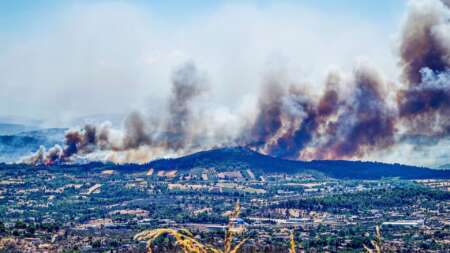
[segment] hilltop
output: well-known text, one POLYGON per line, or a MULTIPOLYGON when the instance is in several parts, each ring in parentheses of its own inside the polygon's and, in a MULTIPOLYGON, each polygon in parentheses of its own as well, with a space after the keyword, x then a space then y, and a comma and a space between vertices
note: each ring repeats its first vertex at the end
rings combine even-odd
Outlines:
POLYGON ((302 161, 286 160, 264 155, 249 149, 242 147, 232 147, 230 148, 221 148, 204 151, 178 158, 170 159, 161 159, 150 162, 148 166, 156 170, 167 170, 174 169, 183 171, 198 168, 215 168, 216 170, 223 171, 241 169, 251 169, 258 173, 285 173, 290 174, 306 172, 318 172, 328 177, 340 179, 379 179, 389 177, 398 177, 404 179, 445 178, 450 178, 450 171, 446 170, 435 170, 427 168, 397 164, 390 164, 377 162, 338 160, 324 160, 302 161))
POLYGON ((442 169, 435 169, 399 164, 395 164, 367 161, 335 160, 322 160, 302 161, 281 159, 259 153, 244 147, 226 147, 202 151, 188 155, 176 158, 154 160, 144 164, 116 164, 109 162, 105 163, 97 161, 85 161, 77 163, 32 166, 23 164, 1 164, 0 168, 10 168, 12 167, 24 169, 28 168, 37 170, 42 169, 49 169, 54 170, 65 169, 85 171, 100 171, 104 169, 112 169, 122 173, 131 173, 148 171, 150 169, 157 171, 178 171, 177 174, 187 174, 192 172, 195 174, 207 170, 211 171, 211 169, 217 173, 223 172, 244 171, 250 170, 256 175, 281 174, 308 174, 320 178, 377 180, 384 178, 415 179, 450 179, 450 170, 442 169))

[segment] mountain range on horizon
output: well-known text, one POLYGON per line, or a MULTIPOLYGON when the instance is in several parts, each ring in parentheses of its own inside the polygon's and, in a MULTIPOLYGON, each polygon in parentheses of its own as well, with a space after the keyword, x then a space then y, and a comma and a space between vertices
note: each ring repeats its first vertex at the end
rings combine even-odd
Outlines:
POLYGON ((24 157, 33 153, 42 146, 49 148, 57 144, 59 145, 63 145, 62 139, 67 129, 65 128, 42 128, 25 124, 7 123, 0 123, 0 162, 10 163, 19 162, 24 157))

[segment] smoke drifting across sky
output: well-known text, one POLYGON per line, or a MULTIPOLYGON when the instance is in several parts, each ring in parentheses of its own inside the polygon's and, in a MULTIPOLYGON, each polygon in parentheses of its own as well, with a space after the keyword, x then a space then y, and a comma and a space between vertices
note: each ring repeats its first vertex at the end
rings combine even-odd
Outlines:
MULTIPOLYGON (((161 112, 172 90, 171 79, 173 70, 186 61, 193 61, 199 69, 205 71, 211 86, 208 92, 208 102, 222 105, 235 112, 244 104, 255 102, 266 72, 271 71, 284 71, 287 78, 298 81, 311 80, 318 87, 328 66, 335 65, 350 70, 356 57, 364 56, 387 70, 394 69, 395 61, 390 53, 390 36, 394 29, 385 23, 379 24, 352 14, 327 11, 294 3, 246 4, 228 1, 211 9, 174 20, 158 14, 158 9, 147 8, 138 1, 68 1, 61 7, 37 12, 18 24, 15 32, 5 33, 6 26, 0 28, 0 86, 2 90, 0 105, 0 114, 5 115, 15 114, 43 119, 51 126, 67 125, 74 118, 95 114, 126 114, 134 110, 149 114, 161 112)), ((381 21, 390 17, 384 15, 381 21)))
MULTIPOLYGON (((281 6, 268 10, 239 5, 228 6, 213 14, 200 17, 176 32, 172 30, 151 30, 154 21, 133 7, 123 3, 105 7, 101 4, 89 7, 87 15, 83 6, 72 10, 74 16, 92 21, 99 15, 114 17, 119 14, 128 24, 117 24, 119 30, 138 40, 120 39, 116 42, 107 41, 115 31, 106 31, 97 37, 95 24, 106 28, 115 24, 113 19, 104 18, 96 21, 94 26, 78 28, 78 21, 65 20, 56 34, 61 35, 59 42, 67 42, 83 55, 70 55, 70 61, 62 59, 64 69, 49 70, 36 63, 30 62, 28 68, 37 72, 31 86, 40 87, 40 83, 53 83, 55 97, 41 113, 53 115, 87 112, 128 112, 134 110, 125 120, 123 129, 115 129, 107 124, 86 126, 67 132, 64 147, 55 147, 48 151, 41 150, 26 160, 33 163, 76 160, 80 156, 124 162, 143 162, 156 157, 168 155, 179 155, 211 147, 230 145, 244 145, 266 154, 289 159, 372 159, 430 165, 448 162, 450 87, 449 69, 450 45, 449 9, 443 1, 411 1, 405 19, 396 39, 391 41, 382 29, 371 24, 339 19, 332 21, 313 10, 281 6), (85 44, 86 35, 94 43, 99 43, 100 53, 85 44), (330 70, 329 64, 339 64, 343 70, 330 70), (396 54, 392 55, 389 47, 396 43, 396 54), (84 97, 82 108, 72 109, 84 97), (366 56, 371 62, 363 59, 353 60, 359 56, 366 56), (98 105, 106 105, 110 109, 100 110, 98 105), (124 92, 125 83, 132 86, 124 92), (236 17, 241 17, 242 21, 237 24, 236 17), (129 43, 135 46, 130 52, 129 43), (147 97, 140 102, 144 92, 147 97), (74 26, 69 35, 68 28, 74 26)), ((28 80, 18 78, 15 67, 3 80, 20 83, 28 80)), ((42 52, 61 55, 66 46, 42 52)), ((39 54, 33 46, 25 45, 25 53, 39 54)), ((11 84, 8 90, 12 93, 21 85, 11 84)), ((50 55, 51 61, 58 61, 59 57, 50 55)), ((2 65, 2 70, 8 70, 9 65, 2 65)), ((28 59, 26 54, 21 59, 28 59)))

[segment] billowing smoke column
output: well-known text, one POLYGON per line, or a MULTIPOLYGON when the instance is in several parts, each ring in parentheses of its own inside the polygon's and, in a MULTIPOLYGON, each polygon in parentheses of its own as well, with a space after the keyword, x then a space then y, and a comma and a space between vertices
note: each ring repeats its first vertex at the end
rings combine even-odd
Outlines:
POLYGON ((264 153, 279 157, 294 159, 336 159, 362 157, 373 151, 383 149, 396 143, 396 136, 402 134, 407 135, 450 136, 450 26, 449 1, 416 1, 411 3, 410 11, 407 17, 400 42, 400 65, 403 73, 402 78, 403 88, 396 93, 396 106, 389 106, 386 85, 375 71, 366 67, 358 67, 350 80, 343 81, 339 74, 333 73, 328 78, 325 91, 317 102, 311 101, 311 95, 298 89, 283 90, 278 86, 272 86, 269 92, 264 92, 260 99, 260 111, 252 128, 249 147, 264 153), (398 124, 403 129, 401 134, 397 128, 398 124))
POLYGON ((287 158, 297 158, 299 151, 304 149, 308 143, 312 140, 314 133, 317 127, 317 114, 315 110, 315 106, 308 96, 305 96, 302 90, 296 89, 295 87, 291 87, 288 92, 289 95, 283 99, 283 125, 284 129, 280 132, 279 138, 273 141, 266 151, 275 156, 287 158))
POLYGON ((372 150, 388 146, 394 143, 395 123, 395 113, 385 102, 385 92, 383 88, 384 84, 376 72, 366 67, 362 67, 355 71, 353 78, 346 83, 349 87, 345 87, 348 91, 348 98, 339 94, 340 78, 337 74, 330 74, 324 94, 315 102, 310 98, 314 97, 301 89, 293 87, 284 92, 280 86, 271 86, 270 91, 260 98, 260 112, 252 128, 249 147, 271 155, 284 158, 295 159, 303 158, 308 159, 330 159, 359 157, 372 150))
POLYGON ((427 2, 417 2, 411 6, 411 10, 407 18, 407 22, 403 31, 400 47, 401 66, 403 71, 403 81, 405 88, 398 92, 397 99, 400 118, 405 121, 411 126, 410 132, 413 134, 423 134, 443 136, 450 134, 450 18, 449 1, 444 1, 444 5, 437 1, 429 1, 427 2))
POLYGON ((259 104, 259 114, 254 123, 254 125, 250 133, 250 140, 245 140, 244 143, 250 141, 250 144, 246 144, 252 147, 261 147, 269 143, 272 134, 276 133, 278 129, 282 128, 282 120, 281 116, 283 103, 282 102, 282 97, 284 96, 284 92, 281 87, 278 83, 268 83, 265 87, 264 91, 260 99, 259 104))
POLYGON ((22 161, 29 164, 35 164, 33 165, 40 164, 51 165, 55 163, 58 163, 62 161, 63 154, 63 150, 61 146, 60 145, 56 145, 48 150, 46 150, 42 145, 36 153, 29 157, 27 157, 22 161))
POLYGON ((188 144, 191 137, 190 134, 191 123, 192 119, 191 105, 192 101, 204 91, 205 87, 205 81, 193 63, 187 63, 175 71, 172 80, 172 93, 169 102, 169 118, 166 125, 165 142, 166 147, 177 150, 183 148, 188 144))
POLYGON ((113 149, 117 150, 125 148, 111 142, 111 137, 112 133, 108 124, 104 124, 97 126, 88 124, 79 130, 69 130, 65 133, 64 146, 56 145, 48 150, 42 147, 33 155, 24 159, 24 162, 32 164, 51 164, 65 162, 69 161, 73 155, 79 155, 88 154, 98 150, 99 149, 113 149))
MULTIPOLYGON (((137 112, 131 113, 125 120, 123 129, 121 131, 112 129, 110 125, 106 123, 99 125, 86 124, 83 128, 70 130, 65 133, 64 147, 57 145, 47 150, 43 146, 34 154, 28 157, 24 158, 23 162, 33 164, 49 164, 65 162, 71 162, 74 156, 80 156, 90 154, 99 151, 128 152, 135 152, 142 147, 149 147, 142 152, 150 153, 150 149, 157 149, 178 151, 189 147, 192 136, 190 136, 191 104, 194 99, 204 91, 204 80, 194 64, 189 62, 181 66, 174 72, 172 80, 172 93, 169 102, 168 117, 159 127, 152 124, 147 124, 143 116, 137 112)), ((130 159, 137 156, 127 154, 130 159)), ((144 155, 140 155, 145 159, 150 159, 144 155)), ((128 162, 129 158, 124 160, 128 162)))
MULTIPOLYGON (((57 145, 49 150, 42 148, 24 161, 34 164, 51 164, 57 162, 71 162, 75 157, 92 154, 101 151, 116 153, 126 152, 125 162, 134 162, 136 158, 151 159, 153 154, 171 152, 183 154, 213 146, 242 145, 266 154, 287 159, 348 159, 364 157, 375 151, 383 150, 413 136, 419 135, 425 138, 450 137, 450 0, 412 1, 400 38, 399 51, 401 74, 401 89, 390 82, 385 82, 379 73, 365 64, 358 65, 350 76, 331 71, 326 80, 324 92, 318 96, 313 94, 305 87, 297 85, 287 85, 277 76, 268 77, 258 101, 258 111, 255 118, 248 116, 237 121, 250 123, 239 129, 237 135, 224 136, 223 127, 215 128, 211 117, 203 115, 196 108, 196 99, 204 93, 206 81, 193 63, 184 64, 173 72, 171 94, 169 98, 166 116, 153 124, 137 112, 130 114, 125 121, 123 130, 112 129, 108 124, 84 126, 81 130, 70 130, 66 134, 63 148, 57 145), (207 140, 206 135, 213 136, 213 140, 207 140)), ((113 154, 108 160, 117 160, 113 154)))
POLYGON ((369 151, 389 146, 394 143, 395 119, 394 112, 388 106, 385 101, 386 93, 383 89, 383 83, 376 72, 370 69, 362 68, 355 71, 352 83, 353 86, 347 99, 337 97, 339 105, 338 110, 333 114, 328 113, 322 114, 322 118, 325 122, 325 132, 318 134, 323 136, 325 134, 327 141, 319 146, 318 151, 313 154, 313 158, 323 158, 330 159, 360 157, 364 155, 369 151), (336 120, 328 120, 332 115, 336 115, 336 120))
MULTIPOLYGON (((133 113, 129 115, 125 121, 124 131, 125 133, 123 141, 123 146, 120 148, 123 150, 137 148, 144 145, 152 145, 155 141, 151 133, 146 129, 146 125, 144 121, 142 116, 137 112, 133 112, 133 113)), ((108 139, 108 134, 106 133, 104 134, 106 143, 112 143, 108 139)))
POLYGON ((255 122, 250 131, 248 139, 249 143, 248 146, 261 152, 284 158, 297 158, 299 153, 311 139, 317 125, 315 111, 313 101, 295 86, 291 86, 288 90, 284 90, 282 86, 275 81, 270 81, 266 86, 264 92, 260 98, 259 104, 260 110, 255 122))

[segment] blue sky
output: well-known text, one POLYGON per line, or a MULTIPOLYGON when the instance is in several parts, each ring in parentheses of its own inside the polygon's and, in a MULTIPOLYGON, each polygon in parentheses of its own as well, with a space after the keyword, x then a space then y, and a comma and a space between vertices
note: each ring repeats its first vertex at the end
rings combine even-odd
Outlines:
MULTIPOLYGON (((406 0, 379 0, 375 1, 369 0, 314 0, 292 1, 271 1, 267 0, 251 1, 219 1, 192 0, 188 1, 182 0, 163 1, 138 1, 121 1, 134 4, 151 12, 163 17, 169 22, 179 23, 186 19, 203 13, 207 13, 227 4, 243 3, 257 6, 260 8, 270 8, 274 3, 283 4, 296 4, 320 10, 326 13, 337 13, 354 16, 388 25, 392 25, 397 22, 399 17, 405 8, 406 0)), ((75 4, 91 4, 101 2, 109 2, 104 0, 82 1, 66 0, 68 1, 48 0, 16 0, 14 1, 0 1, 0 31, 5 32, 17 32, 26 28, 41 18, 49 13, 60 11, 66 7, 75 4)))

